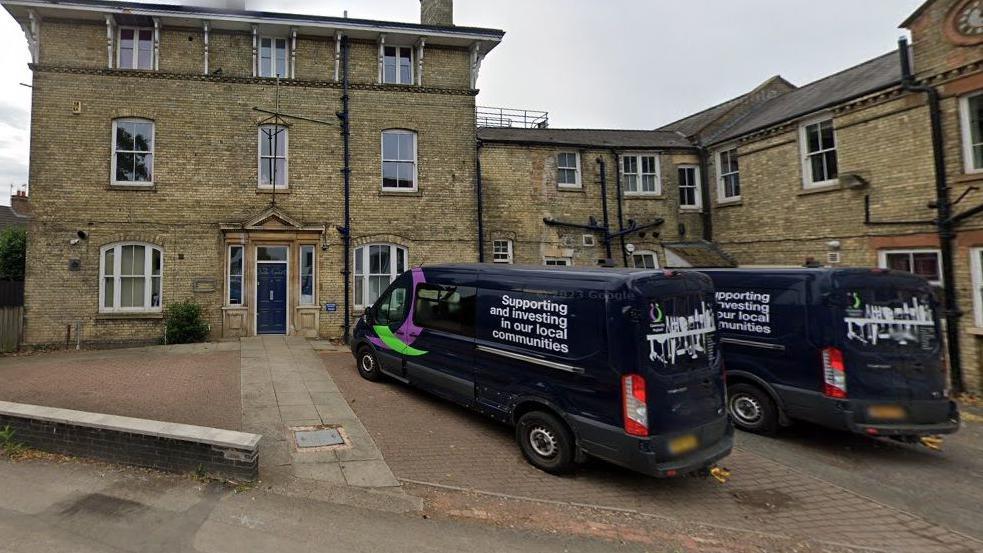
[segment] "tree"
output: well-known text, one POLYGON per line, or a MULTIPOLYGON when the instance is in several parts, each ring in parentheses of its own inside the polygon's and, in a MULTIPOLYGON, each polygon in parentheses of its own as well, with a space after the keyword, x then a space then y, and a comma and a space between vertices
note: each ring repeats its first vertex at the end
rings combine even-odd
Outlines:
POLYGON ((9 227, 0 232, 0 280, 13 280, 20 281, 24 280, 27 239, 26 228, 9 227))

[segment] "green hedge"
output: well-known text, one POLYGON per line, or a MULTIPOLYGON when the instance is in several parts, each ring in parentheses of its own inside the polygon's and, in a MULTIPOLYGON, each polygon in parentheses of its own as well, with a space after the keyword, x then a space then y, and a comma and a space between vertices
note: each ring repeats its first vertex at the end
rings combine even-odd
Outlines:
POLYGON ((170 303, 165 310, 165 332, 164 343, 169 344, 196 343, 206 341, 210 330, 204 319, 201 305, 191 300, 183 302, 170 303))

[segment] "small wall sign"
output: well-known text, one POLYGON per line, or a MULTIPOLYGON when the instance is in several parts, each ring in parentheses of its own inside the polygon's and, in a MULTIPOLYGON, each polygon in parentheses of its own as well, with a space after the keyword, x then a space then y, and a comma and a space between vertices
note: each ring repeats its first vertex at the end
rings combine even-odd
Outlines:
POLYGON ((216 290, 217 286, 215 279, 209 278, 198 278, 193 281, 193 291, 197 293, 202 293, 213 292, 216 290))
POLYGON ((337 310, 337 304, 335 303, 326 303, 324 306, 324 310, 327 312, 336 312, 337 310))

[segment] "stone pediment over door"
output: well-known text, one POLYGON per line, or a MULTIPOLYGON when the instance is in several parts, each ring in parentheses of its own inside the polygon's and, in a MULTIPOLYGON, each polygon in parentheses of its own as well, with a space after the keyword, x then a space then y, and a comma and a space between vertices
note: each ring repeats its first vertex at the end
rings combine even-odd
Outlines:
POLYGON ((306 225, 276 205, 270 206, 259 213, 240 223, 226 223, 221 226, 224 231, 245 231, 249 232, 264 231, 318 232, 322 234, 326 228, 322 225, 306 225))

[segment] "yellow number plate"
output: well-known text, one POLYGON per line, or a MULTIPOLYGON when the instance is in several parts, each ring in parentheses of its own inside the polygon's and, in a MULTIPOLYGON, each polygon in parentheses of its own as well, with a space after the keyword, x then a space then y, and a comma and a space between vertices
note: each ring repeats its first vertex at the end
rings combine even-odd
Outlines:
POLYGON ((905 411, 902 407, 895 405, 876 405, 868 407, 868 414, 871 418, 885 420, 897 420, 904 419, 906 415, 905 411))
POLYGON ((670 453, 674 455, 679 455, 696 449, 698 445, 697 437, 693 435, 684 435, 671 439, 668 445, 670 453))

